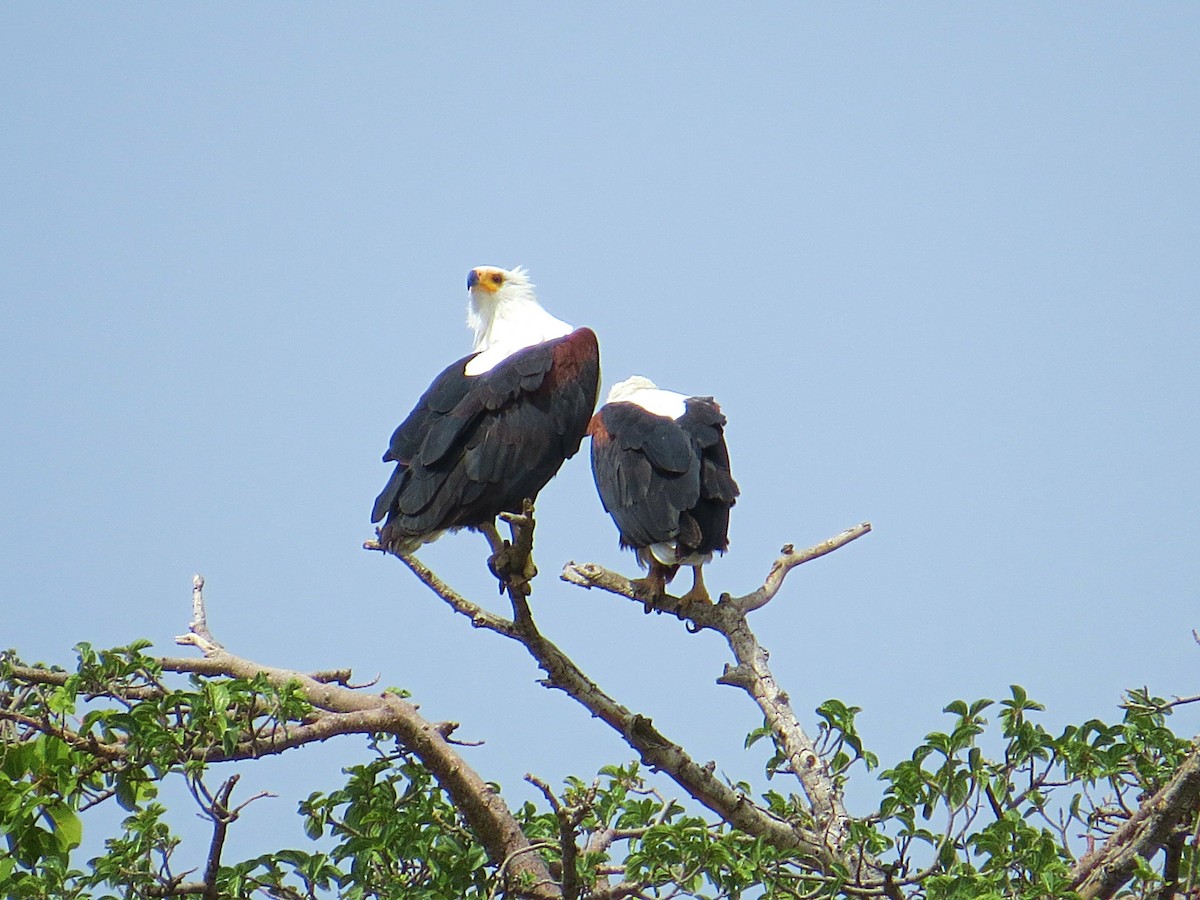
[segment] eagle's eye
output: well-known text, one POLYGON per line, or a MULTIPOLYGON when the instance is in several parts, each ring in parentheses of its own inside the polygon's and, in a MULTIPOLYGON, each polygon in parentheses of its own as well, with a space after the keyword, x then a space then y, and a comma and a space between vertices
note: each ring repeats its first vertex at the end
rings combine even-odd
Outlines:
POLYGON ((499 273, 493 273, 490 275, 490 279, 493 283, 498 285, 502 283, 502 275, 499 273))

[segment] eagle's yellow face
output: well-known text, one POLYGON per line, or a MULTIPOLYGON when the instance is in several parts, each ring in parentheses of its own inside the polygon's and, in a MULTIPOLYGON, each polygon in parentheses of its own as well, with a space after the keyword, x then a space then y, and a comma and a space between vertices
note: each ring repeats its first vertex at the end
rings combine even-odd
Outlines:
POLYGON ((478 290, 490 294, 494 294, 502 288, 509 274, 504 270, 492 267, 476 267, 469 272, 467 283, 468 289, 472 291, 478 290))

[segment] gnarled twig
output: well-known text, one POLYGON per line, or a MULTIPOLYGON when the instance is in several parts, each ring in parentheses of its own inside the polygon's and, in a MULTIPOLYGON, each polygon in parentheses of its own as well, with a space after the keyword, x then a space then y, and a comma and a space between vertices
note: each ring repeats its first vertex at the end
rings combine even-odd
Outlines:
POLYGON ((1167 843, 1173 831, 1186 816, 1194 815, 1200 806, 1200 747, 1196 747, 1166 785, 1142 803, 1136 812, 1099 848, 1081 858, 1072 871, 1071 887, 1085 900, 1105 900, 1112 897, 1133 875, 1138 857, 1148 859, 1167 843))
MULTIPOLYGON (((794 552, 788 547, 772 569, 763 588, 743 598, 724 598, 718 605, 681 605, 672 597, 655 607, 677 614, 698 630, 705 627, 723 632, 730 640, 738 661, 756 681, 751 692, 771 721, 813 804, 816 829, 775 816, 717 778, 713 767, 696 764, 682 747, 667 739, 646 716, 634 713, 608 696, 538 629, 532 617, 522 585, 507 585, 515 619, 482 626, 522 643, 545 673, 544 686, 562 690, 619 733, 647 765, 668 775, 691 796, 738 829, 810 859, 820 872, 842 867, 856 874, 860 892, 893 895, 894 888, 881 867, 871 860, 848 859, 842 852, 848 818, 826 767, 792 713, 785 694, 776 688, 766 667, 766 655, 745 626, 746 611, 763 606, 777 591, 789 569, 848 543, 871 529, 866 523, 808 551, 794 552)), ((644 603, 644 598, 629 579, 598 567, 567 565, 562 579, 587 587, 598 587, 644 603)), ((529 554, 535 522, 529 505, 520 517, 509 517, 514 526, 513 541, 504 543, 506 571, 523 571, 521 553, 529 554)), ((452 607, 478 624, 477 607, 460 597, 424 568, 414 567, 410 558, 401 557, 425 584, 452 607)))
MULTIPOLYGON (((898 897, 898 891, 877 861, 864 856, 845 854, 849 817, 831 772, 792 710, 787 694, 778 686, 768 665, 768 654, 749 627, 747 615, 774 599, 788 573, 797 566, 831 552, 870 532, 870 523, 863 523, 815 546, 799 552, 787 544, 772 566, 762 586, 741 597, 724 594, 718 604, 684 604, 674 597, 667 596, 654 603, 655 609, 677 615, 692 631, 715 630, 725 637, 733 653, 737 665, 727 667, 718 682, 744 689, 757 703, 809 801, 812 817, 818 828, 819 859, 833 861, 850 871, 861 886, 869 884, 879 892, 898 897)), ((561 579, 586 588, 596 588, 641 602, 645 602, 631 580, 596 565, 569 563, 563 570, 561 579)))
POLYGON ((277 688, 295 684, 310 703, 324 712, 310 725, 289 729, 293 733, 306 728, 309 739, 318 740, 320 731, 392 734, 425 765, 467 820, 495 865, 505 865, 507 873, 530 881, 536 886, 524 894, 542 900, 558 900, 561 894, 542 858, 529 850, 532 846, 502 799, 465 761, 446 740, 450 722, 439 726, 424 719, 413 704, 393 693, 370 695, 351 690, 331 680, 322 681, 296 671, 263 665, 232 655, 210 637, 204 612, 203 579, 198 576, 194 591, 194 615, 190 634, 176 640, 200 647, 204 660, 162 660, 163 669, 249 679, 263 675, 277 688))

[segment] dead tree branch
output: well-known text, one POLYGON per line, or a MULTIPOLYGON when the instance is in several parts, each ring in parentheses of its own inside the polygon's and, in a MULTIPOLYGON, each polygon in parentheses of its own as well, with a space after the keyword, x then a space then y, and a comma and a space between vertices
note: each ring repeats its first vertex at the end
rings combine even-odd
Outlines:
POLYGON ((1126 822, 1098 849, 1084 856, 1076 865, 1072 874, 1071 886, 1084 900, 1105 900, 1112 897, 1133 875, 1138 856, 1147 860, 1168 844, 1174 831, 1186 817, 1195 814, 1200 805, 1200 747, 1196 747, 1167 784, 1142 804, 1126 822))
POLYGON ((502 799, 465 761, 446 739, 450 723, 435 724, 425 720, 411 703, 393 693, 369 695, 340 686, 339 679, 321 680, 296 671, 264 665, 230 654, 208 634, 201 580, 194 591, 193 625, 188 634, 176 639, 178 643, 198 646, 204 654, 203 660, 162 659, 163 670, 249 679, 262 676, 279 689, 294 684, 314 707, 323 711, 312 725, 291 729, 292 733, 305 728, 308 740, 320 740, 332 733, 386 733, 395 736, 404 748, 418 758, 447 792, 472 828, 494 864, 505 867, 506 873, 536 885, 525 894, 537 900, 557 900, 562 896, 541 856, 531 851, 531 845, 502 799))
MULTIPOLYGON (((759 588, 739 598, 724 594, 716 605, 684 604, 669 595, 654 605, 659 611, 671 613, 683 620, 691 631, 713 630, 725 636, 737 664, 727 667, 717 682, 741 688, 756 702, 808 798, 820 848, 816 858, 846 866, 860 885, 869 884, 892 895, 896 890, 877 861, 844 853, 850 819, 831 772, 792 710, 788 695, 779 687, 768 665, 769 654, 750 629, 746 616, 770 602, 779 591, 788 573, 797 566, 825 555, 870 532, 871 524, 863 523, 808 549, 798 551, 786 544, 759 588)), ((593 587, 644 603, 631 580, 597 565, 569 563, 562 572, 561 579, 589 589, 593 587)))
POLYGON ((801 551, 795 551, 790 543, 782 548, 780 557, 774 562, 762 586, 749 594, 738 598, 723 597, 743 611, 748 613, 765 605, 778 593, 788 573, 797 566, 830 553, 870 532, 873 528, 869 522, 864 522, 847 530, 819 544, 801 551))
POLYGON ((229 824, 236 819, 237 813, 229 809, 229 802, 232 791, 240 776, 235 774, 222 784, 215 797, 210 797, 201 807, 213 823, 213 835, 206 864, 204 879, 205 889, 203 893, 204 900, 217 900, 219 895, 217 877, 220 866, 220 860, 229 824))
POLYGON ((575 815, 575 810, 560 803, 547 783, 528 773, 524 779, 539 789, 547 801, 555 815, 558 824, 562 874, 561 881, 563 900, 578 900, 580 893, 580 886, 578 882, 578 846, 576 841, 578 824, 582 817, 575 815))
MULTIPOLYGON (((535 523, 530 506, 519 516, 506 517, 513 526, 513 541, 503 543, 503 568, 492 567, 507 590, 515 614, 511 621, 485 612, 453 591, 410 555, 399 556, 428 588, 473 623, 522 643, 546 675, 542 685, 563 691, 616 731, 652 770, 663 771, 691 796, 734 827, 810 860, 820 872, 845 867, 855 875, 859 892, 898 897, 894 886, 878 862, 842 854, 848 818, 827 768, 800 727, 783 692, 776 687, 765 664, 767 656, 745 624, 745 614, 764 605, 776 594, 787 573, 795 566, 825 554, 867 533, 871 526, 865 523, 809 550, 797 552, 786 546, 760 589, 740 598, 723 597, 720 604, 692 609, 669 597, 659 608, 688 620, 695 630, 710 628, 726 635, 740 667, 750 679, 747 689, 770 719, 813 805, 815 828, 778 817, 715 777, 715 766, 695 763, 683 748, 657 731, 649 717, 633 712, 611 698, 538 629, 529 609, 527 582, 518 577, 532 570, 527 556, 532 547, 535 523), (505 574, 518 574, 505 583, 505 574)), ((569 564, 562 579, 587 587, 598 587, 643 603, 631 581, 597 566, 569 564)), ((489 537, 496 551, 496 537, 489 537)))

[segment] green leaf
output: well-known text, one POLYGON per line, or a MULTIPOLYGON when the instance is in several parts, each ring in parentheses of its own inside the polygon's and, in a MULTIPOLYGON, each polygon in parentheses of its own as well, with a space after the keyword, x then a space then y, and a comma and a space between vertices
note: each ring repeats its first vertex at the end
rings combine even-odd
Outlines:
POLYGON ((68 807, 62 803, 46 806, 46 812, 54 822, 55 828, 55 835, 60 850, 65 852, 80 845, 82 837, 82 823, 78 816, 68 807))

